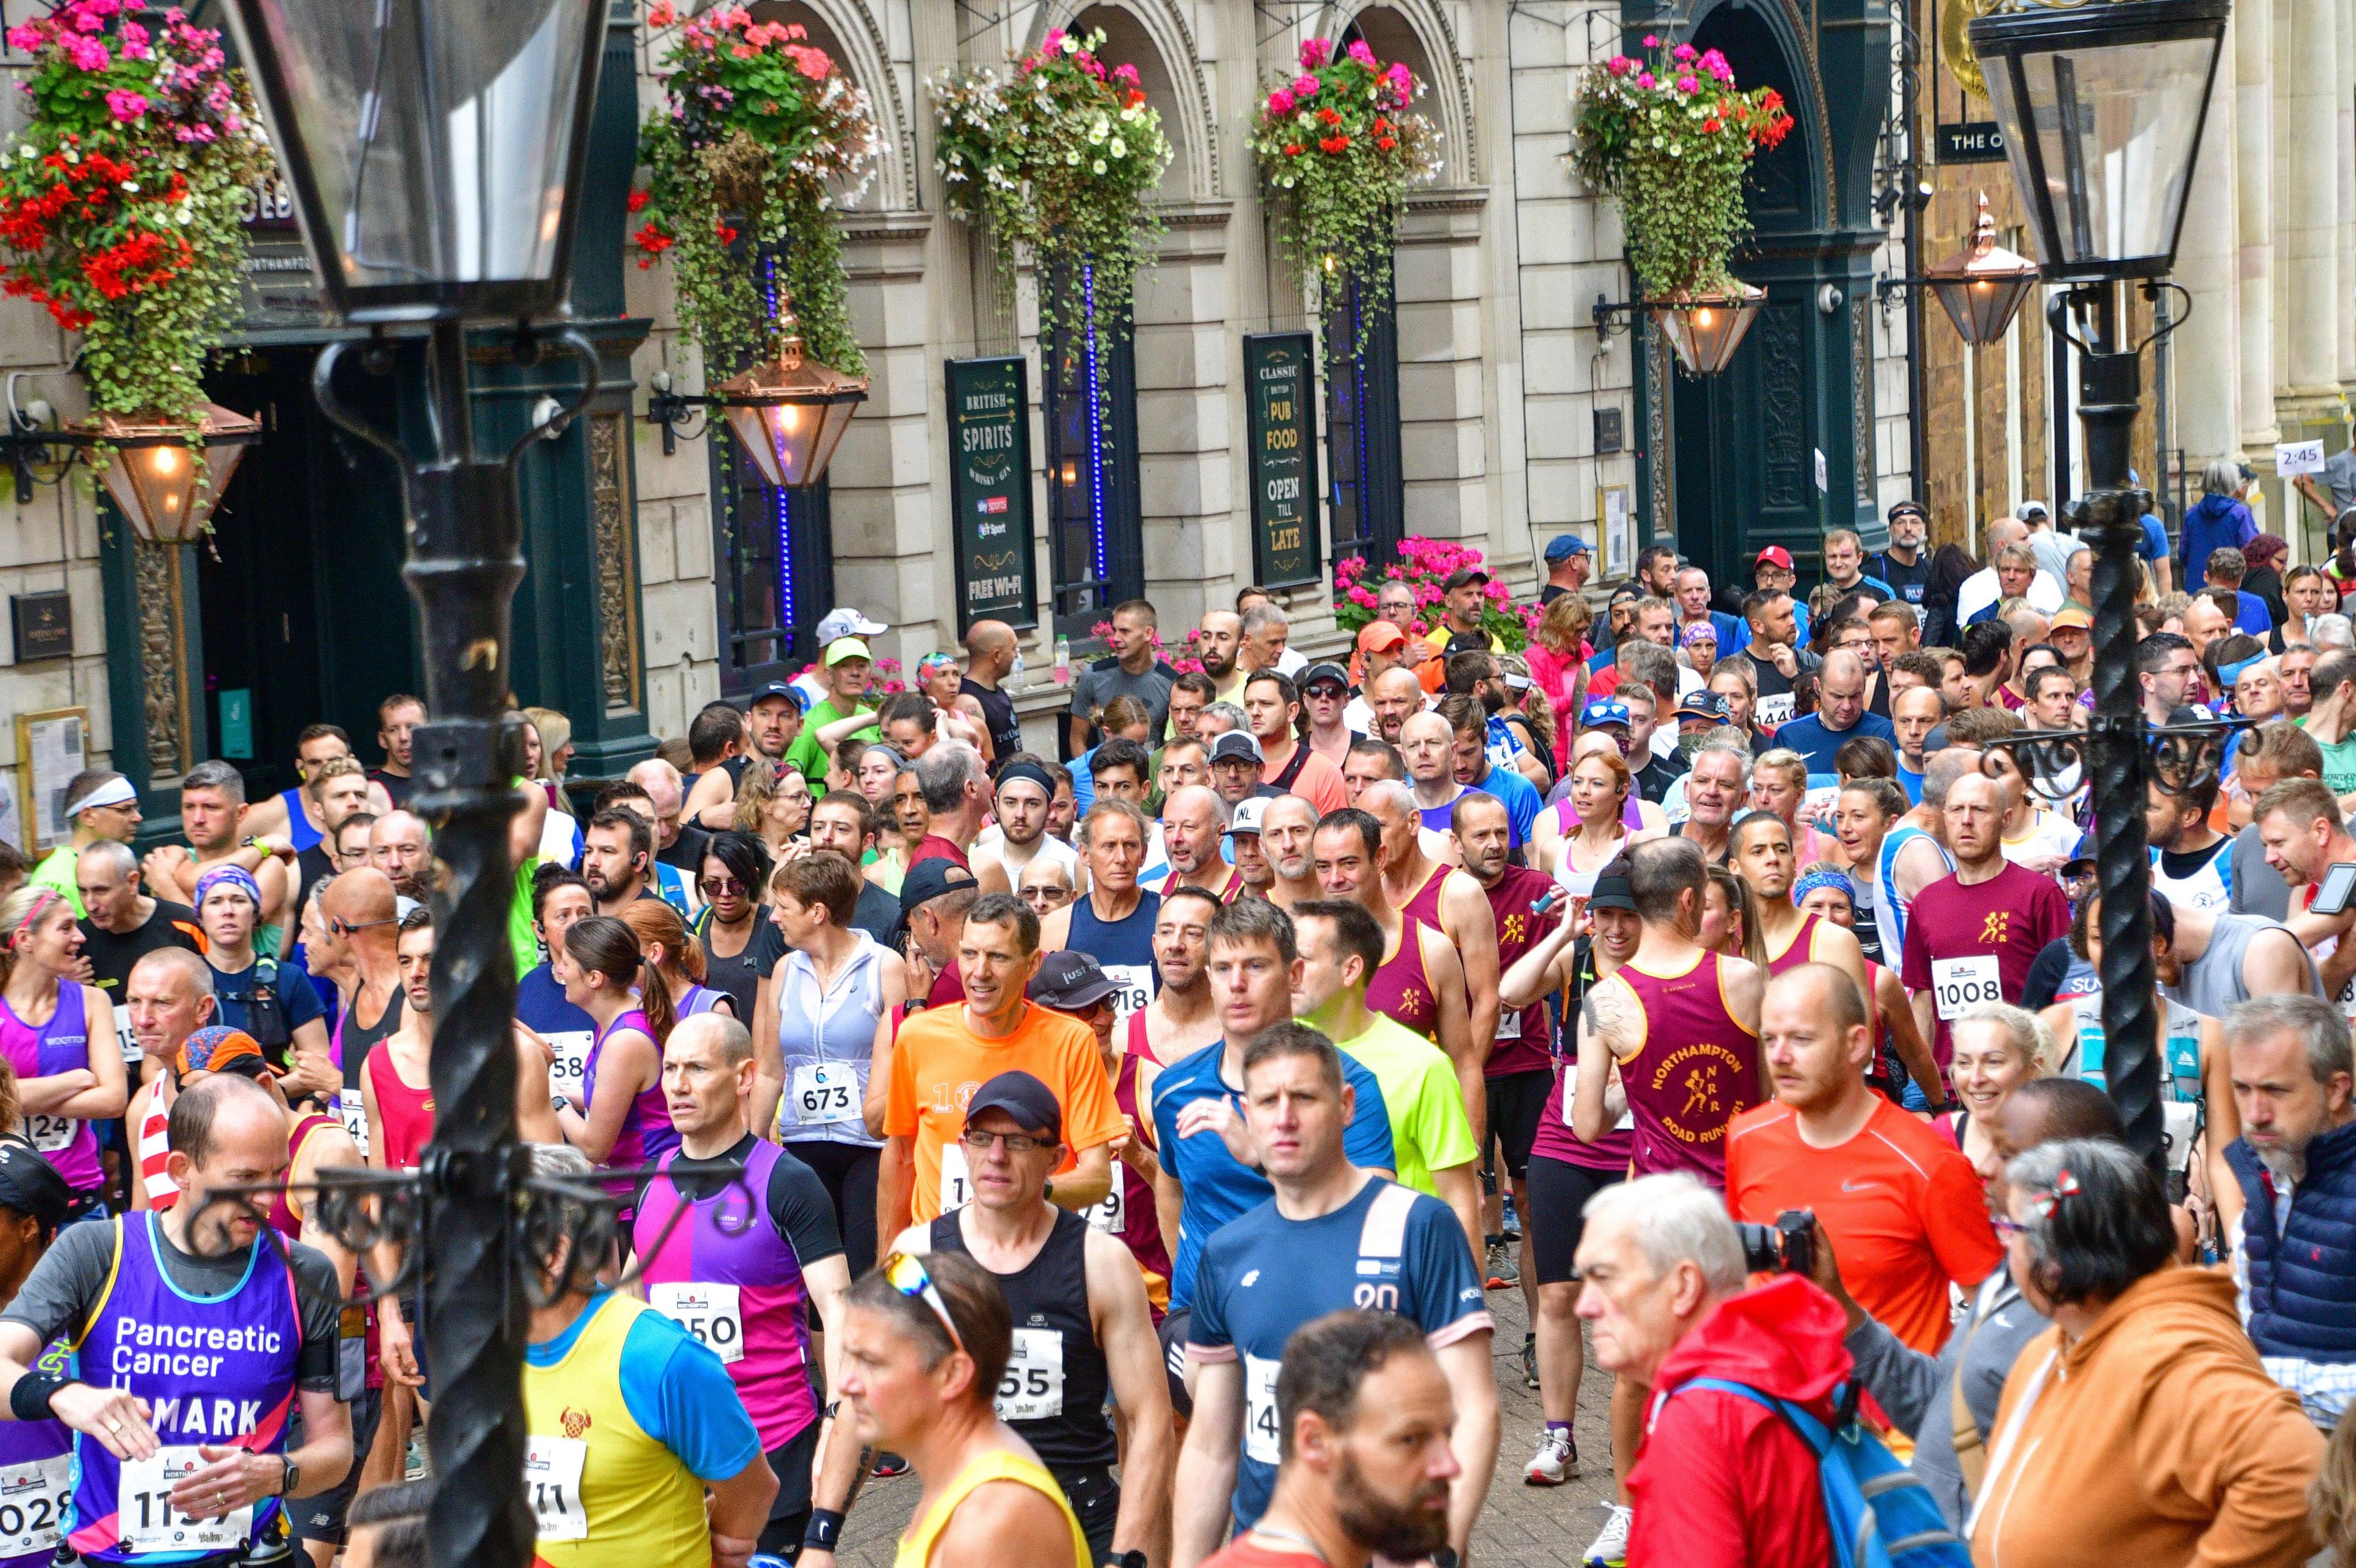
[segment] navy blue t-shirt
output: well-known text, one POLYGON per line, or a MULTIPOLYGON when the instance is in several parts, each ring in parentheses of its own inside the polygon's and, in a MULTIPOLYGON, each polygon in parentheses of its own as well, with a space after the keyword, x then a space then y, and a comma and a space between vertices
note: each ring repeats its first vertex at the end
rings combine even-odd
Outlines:
POLYGON ((551 1072, 552 1093, 576 1097, 580 1095, 586 1054, 594 1041, 595 1026, 591 1015, 566 1000, 562 986, 553 976, 552 965, 545 961, 522 976, 518 985, 516 1019, 549 1040, 556 1057, 551 1072))
POLYGON ((1818 714, 1807 714, 1782 724, 1775 732, 1776 746, 1794 751, 1806 760, 1810 773, 1836 773, 1835 757, 1840 746, 1854 738, 1868 737, 1882 739, 1896 749, 1895 730, 1889 720, 1869 711, 1861 714, 1856 724, 1847 731, 1836 731, 1826 729, 1818 714))
MULTIPOLYGON (((1177 1117, 1186 1105, 1215 1095, 1226 1095, 1240 1115, 1243 1109, 1241 1088, 1228 1084, 1221 1075, 1225 1041, 1216 1041, 1165 1069, 1156 1080, 1152 1102, 1156 1142, 1163 1164, 1183 1188, 1179 1248, 1170 1285, 1172 1312, 1187 1307, 1197 1261, 1205 1241, 1219 1228, 1272 1198, 1274 1189, 1266 1179, 1237 1162, 1217 1132, 1202 1130, 1183 1140, 1176 1136, 1177 1117)), ((1389 1118, 1377 1081, 1364 1066, 1344 1052, 1342 1059, 1345 1083, 1355 1091, 1355 1114, 1345 1137, 1345 1157, 1356 1167, 1395 1171, 1397 1168, 1389 1118)))
MULTIPOLYGON (((288 1034, 313 1019, 322 1019, 325 1011, 305 968, 299 964, 257 959, 252 966, 233 974, 213 969, 218 1024, 252 1033, 251 1003, 262 983, 260 972, 266 962, 274 965, 275 975, 271 985, 288 1034)), ((273 1065, 284 1065, 283 1053, 273 1050, 273 1065)))
POLYGON ((1296 1328, 1327 1313, 1352 1307, 1393 1311, 1415 1321, 1437 1347, 1494 1327, 1463 1231, 1445 1203, 1377 1178, 1342 1208, 1312 1220, 1287 1220, 1271 1200, 1219 1230, 1204 1247, 1186 1347, 1189 1358, 1199 1362, 1241 1359, 1247 1418, 1233 1506, 1237 1530, 1249 1529, 1269 1505, 1280 1454, 1274 1390, 1286 1342, 1296 1328))

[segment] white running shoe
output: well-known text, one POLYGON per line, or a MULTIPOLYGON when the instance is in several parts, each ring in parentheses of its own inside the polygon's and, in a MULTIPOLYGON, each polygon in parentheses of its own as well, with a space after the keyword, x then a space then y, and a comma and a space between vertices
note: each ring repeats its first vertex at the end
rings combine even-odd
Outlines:
POLYGON ((1575 1441, 1569 1431, 1546 1426, 1540 1432, 1537 1448, 1525 1468, 1524 1484, 1533 1486, 1555 1486, 1579 1475, 1575 1441))
POLYGON ((1606 1522, 1595 1539, 1588 1547, 1580 1561, 1589 1568, 1625 1568, 1629 1533, 1632 1520, 1632 1510, 1626 1507, 1612 1505, 1606 1522))

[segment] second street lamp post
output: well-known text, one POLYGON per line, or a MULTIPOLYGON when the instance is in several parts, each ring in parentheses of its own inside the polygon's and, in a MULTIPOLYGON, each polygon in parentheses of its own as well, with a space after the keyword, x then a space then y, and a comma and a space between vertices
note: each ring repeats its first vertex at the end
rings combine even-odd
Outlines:
MULTIPOLYGON (((2094 536, 2094 715, 2083 744, 2096 812, 2105 1083, 2125 1121, 2131 1147, 2157 1162, 2164 1142, 2145 812, 2149 784, 2179 790, 2206 764, 2208 735, 2146 728, 2136 667, 2136 548, 2150 496, 2129 482, 2130 440, 2140 395, 2140 348, 2127 342, 2118 294, 2127 280, 2154 280, 2170 272, 2228 15, 2228 0, 2106 0, 2070 5, 2001 0, 1997 10, 1969 24, 1973 52, 1983 64, 2019 193, 2033 215, 2041 270, 2048 282, 2076 285, 2054 301, 2048 318, 2064 335, 2072 299, 2092 307, 2093 341, 2078 341, 2086 488, 2076 515, 2094 536), (2175 748, 2174 768, 2150 768, 2154 743, 2175 748)), ((2022 748, 2080 746, 2077 736, 2029 734, 2018 738, 2022 748)))

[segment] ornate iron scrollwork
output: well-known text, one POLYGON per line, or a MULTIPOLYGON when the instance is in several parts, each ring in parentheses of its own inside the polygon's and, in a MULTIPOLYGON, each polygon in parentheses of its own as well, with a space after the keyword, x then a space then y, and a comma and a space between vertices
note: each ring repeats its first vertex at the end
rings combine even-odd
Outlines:
MULTIPOLYGON (((2221 778, 2224 750, 2232 735, 2258 726, 2259 720, 2234 716, 2190 724, 2160 726, 2139 725, 2147 753, 2147 780, 2169 795, 2181 795, 2215 784, 2221 778)), ((2009 753, 2035 795, 2054 805, 2077 793, 2077 785, 2060 790, 2051 782, 2067 775, 2070 763, 2078 763, 2080 781, 2091 776, 2093 731, 2071 729, 2055 731, 2021 731, 1988 741, 1987 751, 2009 753)), ((1983 758, 1982 772, 1993 774, 1993 755, 1983 758)))

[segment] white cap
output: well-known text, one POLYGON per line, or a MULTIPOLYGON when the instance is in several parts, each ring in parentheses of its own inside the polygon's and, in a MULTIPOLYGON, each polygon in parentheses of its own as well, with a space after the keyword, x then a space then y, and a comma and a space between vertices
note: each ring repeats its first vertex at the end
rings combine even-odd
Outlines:
POLYGON ((855 609, 839 606, 819 621, 814 629, 815 641, 820 648, 844 637, 865 637, 882 635, 890 629, 884 624, 869 620, 855 609))
POLYGON ((1260 836, 1263 830, 1263 819, 1269 797, 1252 796, 1236 805, 1226 832, 1230 836, 1241 835, 1260 836))

